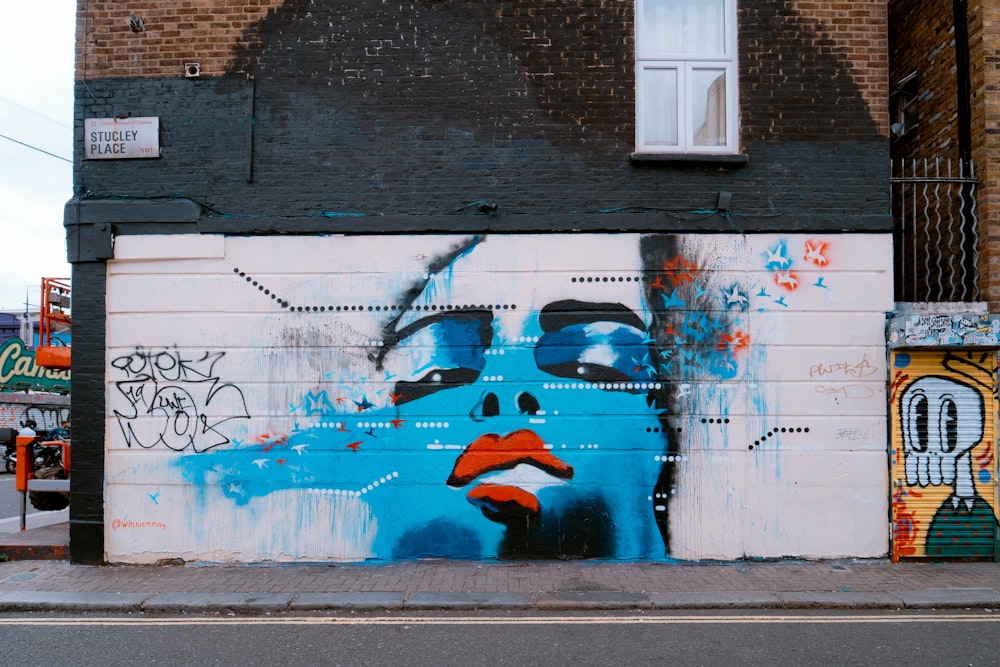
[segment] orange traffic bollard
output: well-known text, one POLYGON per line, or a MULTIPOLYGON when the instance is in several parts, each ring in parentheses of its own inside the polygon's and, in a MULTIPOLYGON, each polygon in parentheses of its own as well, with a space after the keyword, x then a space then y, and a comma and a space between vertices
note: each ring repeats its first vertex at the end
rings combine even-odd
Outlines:
POLYGON ((34 451, 31 443, 35 440, 35 436, 22 436, 18 435, 16 438, 17 457, 15 481, 16 485, 16 490, 23 493, 27 492, 28 481, 34 477, 33 468, 34 451))

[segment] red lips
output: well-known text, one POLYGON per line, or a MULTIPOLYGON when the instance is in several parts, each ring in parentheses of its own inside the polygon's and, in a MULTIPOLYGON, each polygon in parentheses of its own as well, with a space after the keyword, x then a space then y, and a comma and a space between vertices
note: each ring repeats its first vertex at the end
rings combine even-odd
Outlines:
MULTIPOLYGON (((512 469, 521 464, 531 465, 559 479, 571 479, 574 473, 573 468, 547 451, 541 438, 531 430, 522 429, 502 437, 497 434, 484 434, 468 446, 458 458, 446 483, 451 486, 463 487, 485 473, 512 469)), ((468 501, 480 508, 484 515, 491 520, 500 521, 511 518, 537 515, 540 510, 538 499, 529 492, 514 486, 483 483, 472 489, 467 496, 468 501)))

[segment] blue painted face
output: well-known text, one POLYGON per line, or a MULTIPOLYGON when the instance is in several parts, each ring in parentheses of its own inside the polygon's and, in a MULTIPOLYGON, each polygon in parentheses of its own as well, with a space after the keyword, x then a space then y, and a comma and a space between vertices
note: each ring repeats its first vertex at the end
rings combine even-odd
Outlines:
POLYGON ((396 377, 397 414, 413 426, 399 455, 408 468, 426 473, 428 486, 411 487, 413 511, 421 516, 390 545, 396 558, 436 555, 479 557, 663 556, 664 546, 654 520, 654 490, 664 449, 660 423, 644 397, 658 385, 649 365, 650 350, 640 316, 620 305, 565 301, 512 312, 452 311, 417 320, 384 359, 385 368, 396 377))
POLYGON ((237 450, 187 457, 203 469, 211 458, 213 477, 236 502, 280 488, 300 486, 326 490, 329 502, 361 503, 370 516, 371 556, 386 559, 429 557, 479 558, 613 557, 633 559, 665 556, 666 490, 659 490, 667 458, 663 426, 648 394, 660 388, 655 372, 656 355, 646 331, 649 315, 639 278, 601 289, 563 276, 502 270, 503 259, 483 244, 430 277, 417 296, 386 328, 385 342, 372 354, 375 369, 362 378, 344 370, 339 383, 307 397, 309 421, 275 447, 307 449, 309 457, 289 456, 285 465, 258 471, 236 462, 237 450), (225 471, 238 469, 238 478, 227 479, 225 471), (466 278, 488 274, 486 282, 466 278))

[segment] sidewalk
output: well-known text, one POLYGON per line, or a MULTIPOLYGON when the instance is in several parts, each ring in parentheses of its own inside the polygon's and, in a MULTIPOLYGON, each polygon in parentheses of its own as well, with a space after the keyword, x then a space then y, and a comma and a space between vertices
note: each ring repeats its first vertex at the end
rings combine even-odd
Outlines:
MULTIPOLYGON (((884 560, 772 561, 699 564, 584 561, 481 562, 432 560, 381 564, 275 564, 241 565, 193 564, 86 566, 50 559, 0 562, 0 612, 219 613, 251 614, 324 611, 517 610, 541 611, 824 608, 835 609, 899 609, 970 608, 1000 610, 1000 563, 890 563, 884 560)), ((22 540, 37 530, 68 537, 67 523, 23 531, 22 540)))
POLYGON ((0 519, 0 553, 13 560, 65 560, 69 558, 69 511, 67 510, 44 512, 30 511, 26 516, 26 531, 20 531, 20 517, 0 519))

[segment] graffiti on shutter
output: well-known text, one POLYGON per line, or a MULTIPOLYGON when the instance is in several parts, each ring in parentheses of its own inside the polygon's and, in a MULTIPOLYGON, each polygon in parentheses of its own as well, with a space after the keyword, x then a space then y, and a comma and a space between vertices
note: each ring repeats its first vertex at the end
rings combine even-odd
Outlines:
POLYGON ((905 558, 951 559, 960 558, 997 558, 997 354, 995 350, 964 350, 894 350, 891 360, 890 413, 892 421, 891 463, 892 551, 893 561, 905 558))

